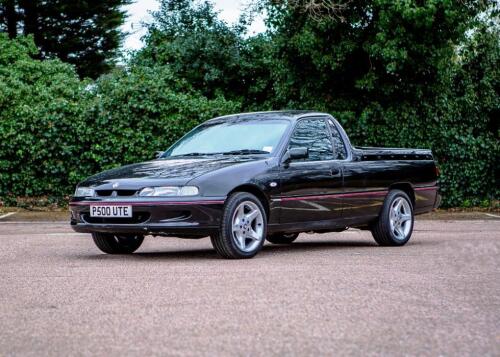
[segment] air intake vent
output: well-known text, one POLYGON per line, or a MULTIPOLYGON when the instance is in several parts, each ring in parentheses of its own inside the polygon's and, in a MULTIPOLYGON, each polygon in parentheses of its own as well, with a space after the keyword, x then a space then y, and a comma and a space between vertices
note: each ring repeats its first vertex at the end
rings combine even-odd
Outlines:
POLYGON ((133 217, 125 218, 118 218, 96 217, 90 217, 90 213, 85 213, 81 215, 82 218, 85 222, 93 224, 138 224, 146 222, 150 217, 150 213, 144 212, 134 212, 133 217))
POLYGON ((138 190, 96 190, 96 192, 97 196, 102 197, 123 197, 132 196, 136 195, 137 191, 138 190))

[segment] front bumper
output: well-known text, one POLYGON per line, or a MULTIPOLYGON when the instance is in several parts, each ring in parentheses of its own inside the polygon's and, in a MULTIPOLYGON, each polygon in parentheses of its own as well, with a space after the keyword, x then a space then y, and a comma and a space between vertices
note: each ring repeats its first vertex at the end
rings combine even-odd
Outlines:
POLYGON ((208 235, 218 230, 220 225, 225 198, 220 197, 205 199, 177 200, 153 199, 110 199, 74 200, 70 202, 71 220, 71 226, 74 231, 82 233, 91 233, 95 232, 150 235, 189 237, 200 237, 208 235), (133 218, 100 218, 90 217, 90 205, 110 206, 123 205, 132 206, 133 218))

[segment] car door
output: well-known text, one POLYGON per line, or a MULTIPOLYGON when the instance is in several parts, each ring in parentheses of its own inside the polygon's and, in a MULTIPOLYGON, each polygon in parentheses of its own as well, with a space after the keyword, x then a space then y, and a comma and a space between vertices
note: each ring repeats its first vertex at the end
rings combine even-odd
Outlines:
MULTIPOLYGON (((378 216, 381 209, 387 193, 387 189, 390 179, 393 175, 393 170, 399 171, 393 160, 391 165, 383 161, 355 161, 351 159, 347 155, 343 165, 343 184, 344 188, 343 201, 343 210, 342 217, 348 220, 352 224, 366 223, 378 216)), ((332 125, 337 127, 337 135, 342 139, 340 132, 338 123, 334 124, 332 121, 332 125)))
POLYGON ((288 163, 282 163, 280 168, 281 196, 280 203, 281 211, 280 220, 282 224, 298 222, 315 222, 335 219, 341 217, 342 203, 342 198, 337 196, 342 192, 343 179, 341 165, 334 160, 334 155, 330 132, 326 119, 322 117, 309 117, 298 120, 292 133, 287 149, 302 147, 307 147, 310 156, 304 159, 294 160, 288 163))

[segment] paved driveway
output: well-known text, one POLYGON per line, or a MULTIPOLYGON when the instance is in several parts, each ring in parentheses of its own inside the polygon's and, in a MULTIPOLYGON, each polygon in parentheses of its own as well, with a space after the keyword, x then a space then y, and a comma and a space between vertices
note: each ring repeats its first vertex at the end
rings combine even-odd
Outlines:
POLYGON ((400 248, 382 248, 375 245, 369 233, 353 230, 342 233, 318 235, 303 234, 292 246, 267 245, 255 259, 243 261, 218 260, 207 239, 197 241, 162 238, 147 238, 138 253, 131 256, 108 256, 100 253, 87 235, 73 233, 66 223, 0 223, 0 355, 160 355, 266 355, 475 355, 500 355, 500 220, 461 221, 417 221, 415 234, 407 246, 400 248))

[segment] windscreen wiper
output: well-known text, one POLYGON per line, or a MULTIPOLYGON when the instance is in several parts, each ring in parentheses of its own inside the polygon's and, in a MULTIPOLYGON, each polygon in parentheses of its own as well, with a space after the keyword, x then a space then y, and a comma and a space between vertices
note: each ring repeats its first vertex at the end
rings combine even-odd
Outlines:
POLYGON ((243 149, 239 150, 235 150, 221 153, 224 155, 238 155, 257 154, 269 154, 269 152, 267 151, 251 149, 243 149))
POLYGON ((221 153, 204 153, 196 152, 192 152, 190 153, 175 155, 171 156, 173 157, 190 156, 199 156, 216 155, 221 153))

